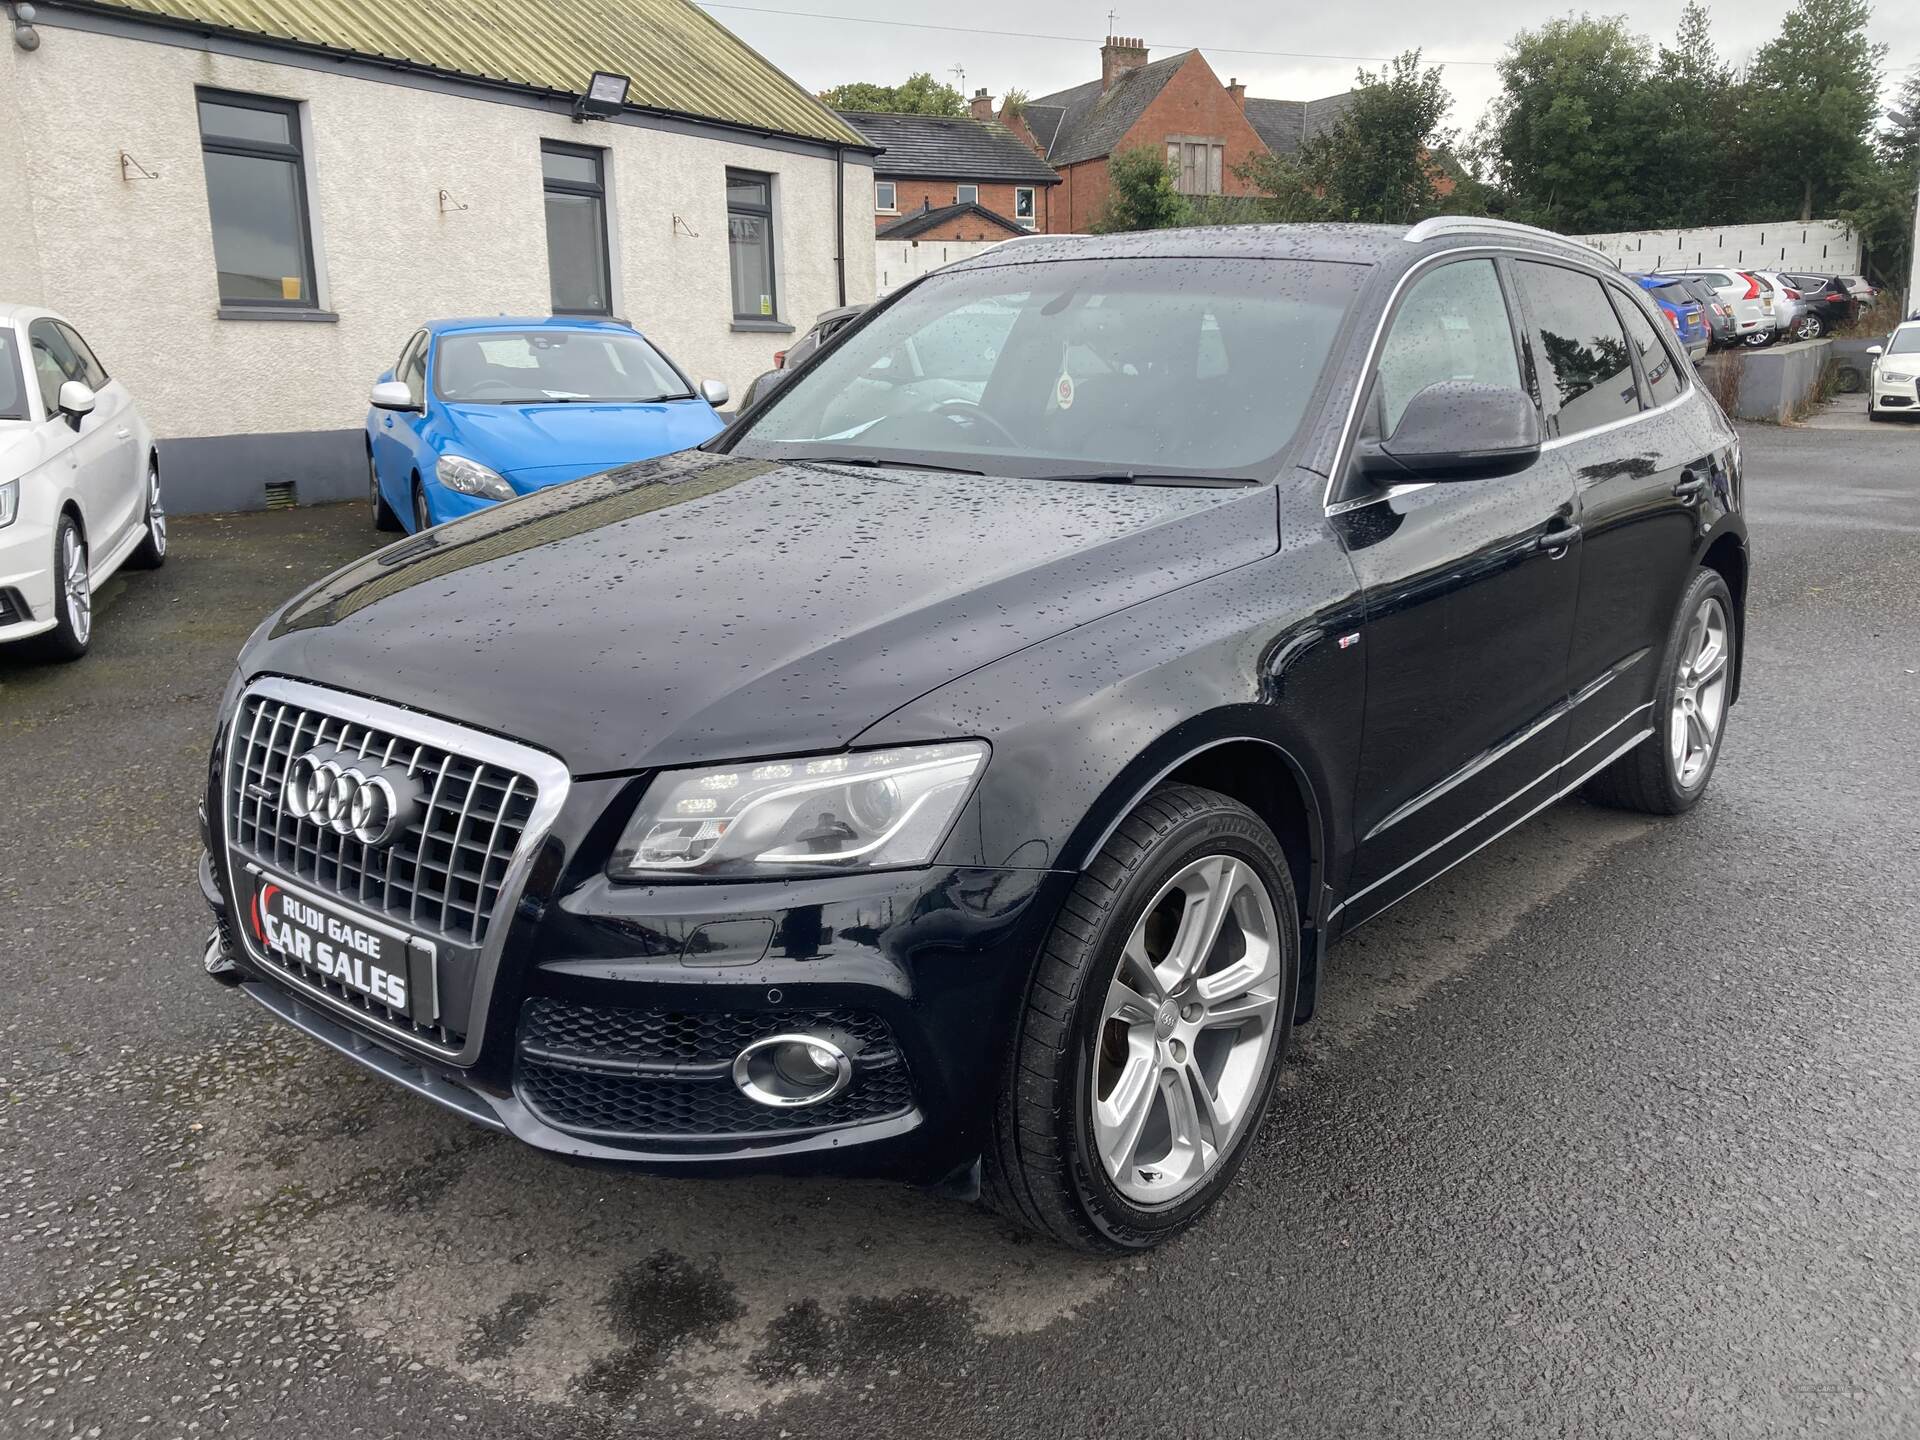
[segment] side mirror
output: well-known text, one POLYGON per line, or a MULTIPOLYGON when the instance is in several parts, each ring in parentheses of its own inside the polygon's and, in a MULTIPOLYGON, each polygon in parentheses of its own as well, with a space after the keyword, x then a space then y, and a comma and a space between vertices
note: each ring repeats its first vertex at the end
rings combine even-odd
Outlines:
POLYGON ((408 387, 404 382, 389 380, 375 384, 370 393, 370 404, 375 408, 393 411, 418 411, 424 408, 415 402, 408 387))
POLYGON ((1866 354, 1877 357, 1884 353, 1884 346, 1877 344, 1867 347, 1866 354))
POLYGON ((57 395, 58 410, 78 430, 82 418, 94 410, 96 403, 96 393, 84 383, 76 380, 67 380, 61 386, 57 395))
POLYGON ((725 382, 712 379, 701 381, 700 390, 702 398, 711 406, 718 408, 726 405, 730 399, 730 388, 725 382))
POLYGON ((1364 442, 1359 452, 1360 469, 1371 479, 1387 484, 1422 481, 1463 481, 1500 477, 1525 471, 1539 459, 1542 441, 1540 419, 1531 397, 1520 389, 1462 381, 1444 381, 1426 387, 1411 399, 1391 437, 1383 441, 1364 442))

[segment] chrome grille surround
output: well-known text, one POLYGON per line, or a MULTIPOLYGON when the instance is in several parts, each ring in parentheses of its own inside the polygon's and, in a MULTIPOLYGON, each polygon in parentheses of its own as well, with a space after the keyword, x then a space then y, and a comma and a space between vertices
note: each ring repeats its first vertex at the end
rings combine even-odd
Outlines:
POLYGON ((474 962, 468 1014, 438 1016, 435 1025, 422 1026, 262 953, 242 923, 231 927, 255 963, 309 998, 456 1064, 476 1060, 499 958, 526 875, 569 790, 567 767, 549 753, 430 716, 306 682, 268 675, 247 685, 229 722, 222 773, 225 864, 233 903, 244 904, 251 870, 292 879, 331 903, 419 935, 441 951, 464 951, 474 962), (418 774, 429 797, 425 810, 390 845, 377 849, 284 810, 278 789, 292 760, 323 745, 418 774))

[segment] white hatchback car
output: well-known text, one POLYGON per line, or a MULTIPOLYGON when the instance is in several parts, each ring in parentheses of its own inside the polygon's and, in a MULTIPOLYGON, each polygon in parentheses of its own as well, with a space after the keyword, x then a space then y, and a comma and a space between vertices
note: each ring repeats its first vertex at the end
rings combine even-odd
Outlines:
POLYGON ((50 658, 74 659, 86 652, 92 633, 92 595, 121 565, 155 568, 166 558, 167 531, 154 438, 123 384, 111 378, 71 323, 43 309, 0 303, 0 644, 29 639, 50 658))
POLYGON ((1920 413, 1920 321, 1908 321, 1895 329, 1884 344, 1869 347, 1867 353, 1873 358, 1868 390, 1868 416, 1873 421, 1886 421, 1895 415, 1920 413))

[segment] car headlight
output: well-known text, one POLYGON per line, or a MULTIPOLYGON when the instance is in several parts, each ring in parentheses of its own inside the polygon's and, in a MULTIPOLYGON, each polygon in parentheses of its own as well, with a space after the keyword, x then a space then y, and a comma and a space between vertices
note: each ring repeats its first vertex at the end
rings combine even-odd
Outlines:
POLYGON ((17 518, 19 504, 19 483, 17 479, 0 484, 0 528, 9 525, 17 518))
POLYGON ((462 494, 495 500, 509 500, 515 498, 515 492, 509 483, 495 471, 467 457, 449 454, 441 456, 436 463, 436 475, 440 482, 448 488, 462 494))
POLYGON ((1915 378, 1911 372, 1897 371, 1882 371, 1878 377, 1881 381, 1889 383, 1909 383, 1915 378))
POLYGON ((614 877, 683 876, 690 878, 762 877, 913 867, 928 864, 957 817, 989 753, 985 742, 963 741, 847 754, 662 772, 650 784, 612 859, 614 877))

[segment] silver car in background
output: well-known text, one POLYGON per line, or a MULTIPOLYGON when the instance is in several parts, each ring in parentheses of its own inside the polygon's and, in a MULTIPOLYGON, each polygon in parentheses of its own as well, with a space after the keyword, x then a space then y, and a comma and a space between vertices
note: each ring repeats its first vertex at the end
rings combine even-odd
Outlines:
POLYGON ((1772 286, 1761 282, 1753 273, 1729 267, 1671 267, 1661 270, 1663 274, 1692 277, 1701 281, 1732 310, 1734 332, 1739 343, 1755 347, 1771 344, 1779 336, 1780 325, 1775 316, 1775 301, 1772 286))

